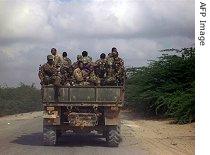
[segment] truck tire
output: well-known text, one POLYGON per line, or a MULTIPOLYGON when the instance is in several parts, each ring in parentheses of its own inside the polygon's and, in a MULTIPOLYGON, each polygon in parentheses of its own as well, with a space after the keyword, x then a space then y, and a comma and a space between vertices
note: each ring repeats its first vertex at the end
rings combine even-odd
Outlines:
POLYGON ((106 133, 106 139, 108 146, 113 147, 118 147, 121 140, 120 134, 120 130, 119 126, 108 126, 106 133))
POLYGON ((45 126, 44 128, 43 126, 43 144, 48 146, 52 146, 56 145, 57 141, 57 136, 56 131, 53 127, 49 126, 45 126))

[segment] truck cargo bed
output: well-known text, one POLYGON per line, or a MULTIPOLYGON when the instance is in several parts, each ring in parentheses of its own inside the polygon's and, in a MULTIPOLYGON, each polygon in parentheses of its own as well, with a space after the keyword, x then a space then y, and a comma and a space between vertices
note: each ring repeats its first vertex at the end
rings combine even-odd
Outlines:
POLYGON ((45 105, 60 106, 88 106, 92 105, 101 106, 113 106, 113 104, 120 107, 123 105, 124 97, 124 87, 122 86, 96 86, 98 87, 90 86, 63 86, 58 89, 58 96, 56 100, 55 97, 55 90, 54 86, 43 86, 42 89, 42 100, 44 107, 45 105))

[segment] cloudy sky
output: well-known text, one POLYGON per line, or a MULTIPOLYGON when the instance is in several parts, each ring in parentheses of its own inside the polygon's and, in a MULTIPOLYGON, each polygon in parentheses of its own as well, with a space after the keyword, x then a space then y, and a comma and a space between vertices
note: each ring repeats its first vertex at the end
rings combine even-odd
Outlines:
POLYGON ((61 52, 66 51, 71 59, 75 60, 76 55, 80 54, 82 50, 87 50, 95 61, 101 52, 109 53, 112 47, 117 47, 120 55, 124 59, 127 66, 141 66, 147 64, 147 60, 156 58, 160 54, 157 50, 168 48, 180 48, 190 46, 194 44, 194 13, 195 11, 194 0, 102 0, 55 0, 48 1, 38 0, 34 1, 14 0, 0 0, 0 84, 6 83, 10 86, 15 86, 21 81, 29 84, 34 82, 38 87, 39 81, 37 75, 39 65, 46 61, 46 57, 49 53, 51 48, 54 47, 61 52))

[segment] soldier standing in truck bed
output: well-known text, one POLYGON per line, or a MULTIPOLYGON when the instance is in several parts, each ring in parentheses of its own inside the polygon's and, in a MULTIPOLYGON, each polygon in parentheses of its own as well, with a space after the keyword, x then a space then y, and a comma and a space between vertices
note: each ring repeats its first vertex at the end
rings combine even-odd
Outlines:
POLYGON ((53 84, 55 86, 60 86, 61 82, 61 76, 54 63, 53 57, 52 55, 48 55, 47 58, 47 63, 46 63, 39 68, 39 72, 38 75, 41 81, 41 85, 46 85, 53 84))
POLYGON ((96 61, 95 65, 96 75, 100 78, 101 84, 101 85, 105 85, 105 80, 107 75, 108 65, 107 61, 106 56, 103 52, 100 56, 100 59, 96 61))
POLYGON ((108 67, 107 71, 106 84, 109 85, 123 85, 124 81, 124 63, 123 61, 118 55, 117 49, 114 47, 113 46, 111 53, 109 53, 107 60, 108 67))
POLYGON ((63 52, 62 56, 63 62, 62 66, 63 65, 67 67, 70 67, 72 64, 71 60, 67 57, 67 53, 65 52, 63 52))
POLYGON ((116 85, 115 69, 114 66, 114 59, 112 55, 112 53, 109 53, 107 57, 107 67, 108 65, 107 70, 105 81, 106 86, 107 85, 112 85, 110 86, 116 85))
POLYGON ((61 55, 59 54, 55 48, 52 48, 51 51, 51 53, 53 56, 54 63, 57 68, 59 68, 62 64, 63 60, 61 55))
POLYGON ((124 62, 118 55, 117 49, 114 47, 113 46, 112 51, 113 63, 113 67, 115 71, 114 77, 115 76, 117 81, 117 85, 122 85, 124 84, 125 76, 124 62))
POLYGON ((67 57, 67 53, 65 52, 64 51, 62 55, 63 57, 63 62, 61 66, 60 71, 62 75, 62 84, 65 85, 69 83, 70 85, 71 81, 71 77, 73 73, 73 69, 71 64, 71 60, 67 57))

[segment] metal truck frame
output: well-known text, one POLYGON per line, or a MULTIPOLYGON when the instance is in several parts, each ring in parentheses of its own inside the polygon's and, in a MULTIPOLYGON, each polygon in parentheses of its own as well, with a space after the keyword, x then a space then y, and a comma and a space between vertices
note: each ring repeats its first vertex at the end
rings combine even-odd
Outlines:
POLYGON ((123 105, 124 99, 124 86, 68 86, 64 86, 57 88, 51 85, 52 86, 42 86, 43 117, 43 145, 56 145, 58 137, 63 133, 70 130, 75 133, 89 133, 92 131, 96 131, 100 134, 106 139, 108 146, 113 147, 117 147, 119 144, 121 139, 120 132, 120 121, 119 116, 120 110, 123 105), (56 91, 58 96, 56 99, 56 91), (60 89, 57 91, 55 90, 60 89))

